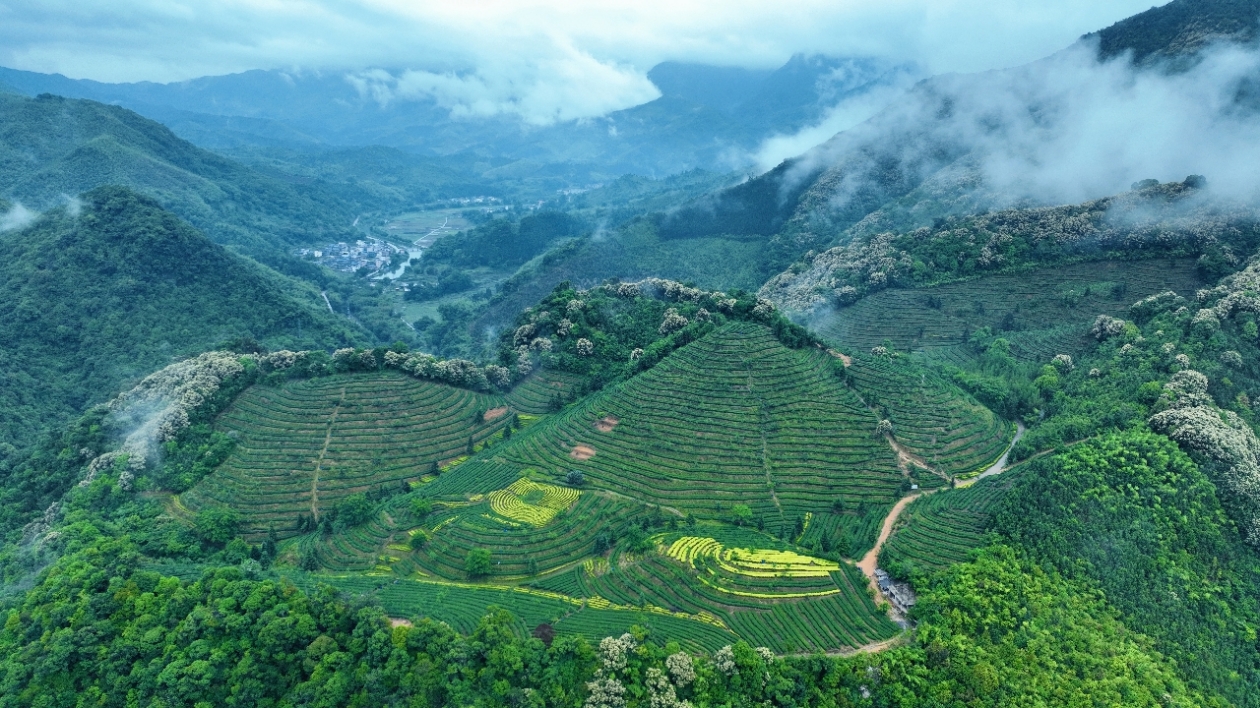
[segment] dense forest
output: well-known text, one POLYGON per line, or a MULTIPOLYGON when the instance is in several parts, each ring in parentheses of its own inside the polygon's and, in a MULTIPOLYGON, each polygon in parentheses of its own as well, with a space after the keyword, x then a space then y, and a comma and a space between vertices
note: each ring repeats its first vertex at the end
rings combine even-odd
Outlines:
POLYGON ((79 202, 47 212, 29 227, 0 234, 0 296, 7 305, 0 321, 0 334, 4 339, 0 415, 5 440, 14 445, 29 444, 41 432, 108 398, 112 392, 176 358, 188 356, 233 340, 252 340, 273 348, 334 347, 361 341, 367 337, 359 328, 330 316, 317 291, 226 250, 149 199, 122 187, 104 187, 84 194, 79 202))

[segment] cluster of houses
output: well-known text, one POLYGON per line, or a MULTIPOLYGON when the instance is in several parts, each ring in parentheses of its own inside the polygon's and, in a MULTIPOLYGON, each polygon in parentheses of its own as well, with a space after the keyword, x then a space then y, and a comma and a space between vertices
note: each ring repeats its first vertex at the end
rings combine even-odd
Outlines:
POLYGON ((383 241, 374 239, 369 241, 359 240, 352 243, 343 242, 331 243, 321 248, 303 248, 298 251, 298 255, 304 258, 308 257, 323 265, 340 272, 354 272, 365 266, 374 272, 388 266, 395 247, 383 241))

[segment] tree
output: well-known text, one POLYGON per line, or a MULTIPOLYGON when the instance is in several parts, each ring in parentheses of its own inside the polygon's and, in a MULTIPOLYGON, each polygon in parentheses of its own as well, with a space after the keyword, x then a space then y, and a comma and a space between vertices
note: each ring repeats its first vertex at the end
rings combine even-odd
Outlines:
POLYGON ((431 500, 424 498, 413 498, 411 501, 411 510, 418 520, 422 520, 432 512, 432 504, 431 500))
POLYGON ((278 549, 278 539, 273 524, 269 529, 267 537, 261 546, 260 551, 260 562, 264 568, 269 567, 277 555, 278 549))
POLYGON ((734 504, 730 511, 730 517, 733 523, 739 526, 744 526, 751 522, 753 518, 753 513, 749 505, 743 504, 734 504))
POLYGON ((429 535, 424 529, 417 529, 409 539, 408 544, 412 550, 419 550, 425 546, 430 539, 429 535))
POLYGON ((224 545, 236 535, 240 519, 238 512, 226 507, 212 507, 198 513, 194 523, 195 530, 197 535, 203 543, 215 545, 224 545))
POLYGON ((300 569, 307 571, 314 571, 319 569, 319 564, 312 548, 308 547, 302 551, 299 563, 300 569))
POLYGON ((357 493, 347 497, 337 504, 335 511, 335 525, 340 529, 355 527, 367 522, 372 516, 374 511, 374 506, 365 493, 357 493))
POLYGON ((570 470, 566 476, 566 483, 572 486, 579 487, 584 484, 584 474, 578 470, 570 470))
POLYGON ((473 578, 485 577, 491 573, 492 567, 490 550, 483 548, 474 548, 469 551, 466 557, 465 564, 465 570, 468 575, 473 578))

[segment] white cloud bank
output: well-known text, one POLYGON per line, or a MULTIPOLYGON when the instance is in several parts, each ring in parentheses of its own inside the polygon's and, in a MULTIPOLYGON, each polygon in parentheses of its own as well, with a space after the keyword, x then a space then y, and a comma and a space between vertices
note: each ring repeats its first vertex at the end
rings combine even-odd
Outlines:
POLYGON ((1125 57, 1098 63, 1093 45, 1083 43, 1047 58, 1015 69, 978 74, 938 76, 917 87, 867 122, 838 135, 803 156, 788 174, 789 185, 821 168, 837 168, 831 204, 843 210, 853 196, 862 192, 871 176, 895 167, 903 173, 919 174, 943 189, 977 178, 976 202, 998 208, 1018 203, 1061 204, 1077 203, 1126 191, 1133 183, 1150 177, 1167 183, 1194 174, 1206 175, 1210 192, 1243 201, 1260 197, 1260 107, 1255 93, 1260 69, 1260 49, 1226 44, 1206 51, 1194 69, 1174 74, 1151 70, 1135 71, 1125 57), (1249 87, 1253 93, 1249 104, 1236 100, 1249 87))

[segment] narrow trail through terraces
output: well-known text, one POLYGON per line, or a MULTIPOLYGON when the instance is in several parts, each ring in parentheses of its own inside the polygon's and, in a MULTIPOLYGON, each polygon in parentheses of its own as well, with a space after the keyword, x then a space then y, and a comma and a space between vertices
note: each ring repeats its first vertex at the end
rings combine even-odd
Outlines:
MULTIPOLYGON (((879 535, 875 544, 856 564, 865 576, 878 600, 888 601, 879 586, 876 574, 879 553, 891 535, 901 514, 908 505, 919 498, 940 491, 949 491, 948 488, 921 492, 904 497, 895 504, 883 521, 879 535)), ((1023 424, 1017 422, 1016 434, 1002 455, 996 462, 975 478, 958 484, 959 489, 972 484, 978 479, 999 474, 1006 470, 1010 452, 1023 436, 1026 430, 1023 424)), ((887 641, 859 648, 860 651, 880 651, 890 645, 887 641)))
POLYGON ((331 439, 337 416, 344 401, 346 390, 344 386, 341 390, 339 399, 330 417, 323 446, 316 461, 312 479, 311 496, 311 502, 312 518, 317 522, 319 521, 318 498, 318 486, 322 464, 325 458, 331 439))

